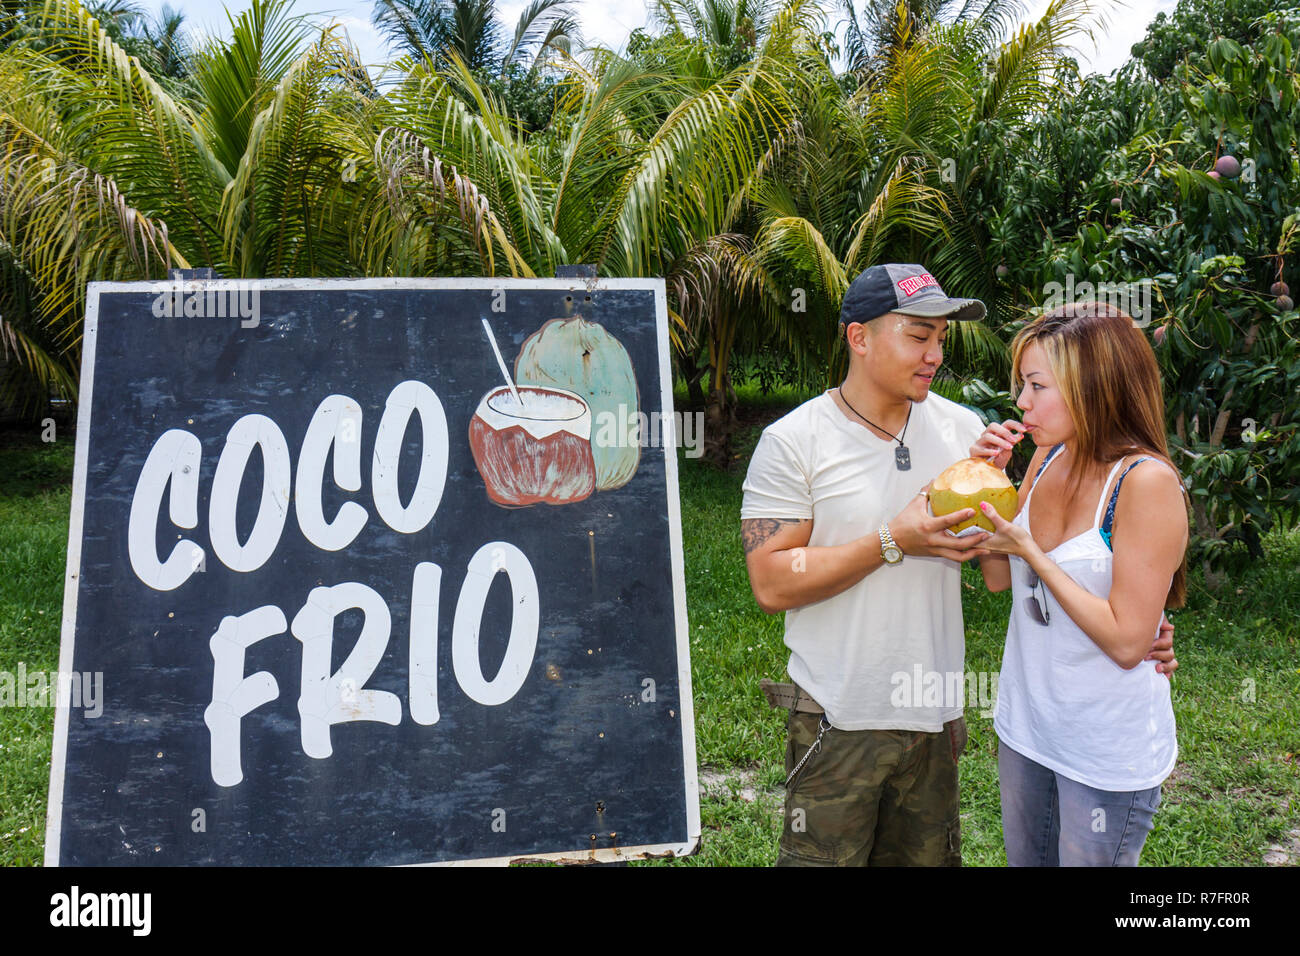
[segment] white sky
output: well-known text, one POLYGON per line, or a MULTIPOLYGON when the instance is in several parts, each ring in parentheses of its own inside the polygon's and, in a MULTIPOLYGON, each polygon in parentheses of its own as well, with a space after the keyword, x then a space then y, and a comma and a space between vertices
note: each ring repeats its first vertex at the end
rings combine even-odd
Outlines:
MULTIPOLYGON (((1097 5, 1108 21, 1107 28, 1097 31, 1101 42, 1095 50, 1088 45, 1077 52, 1082 70, 1107 73, 1123 64, 1132 45, 1143 37, 1146 27, 1159 11, 1172 11, 1177 3, 1173 0, 1102 0, 1097 5)), ((585 37, 590 41, 619 49, 624 45, 631 31, 646 24, 648 18, 646 0, 574 0, 585 37)), ((333 18, 344 25, 366 62, 379 63, 389 58, 384 42, 371 23, 373 4, 370 0, 295 0, 294 12, 333 18)), ((171 6, 184 12, 189 26, 197 32, 230 32, 224 10, 227 6, 236 13, 248 7, 244 0, 172 0, 171 6)), ((512 27, 527 0, 497 0, 503 20, 512 27)), ((1028 0, 1026 19, 1037 19, 1048 6, 1049 0, 1028 0)), ((163 0, 143 0, 147 10, 158 11, 163 4, 163 0)), ((843 17, 838 11, 830 17, 833 25, 843 17)))

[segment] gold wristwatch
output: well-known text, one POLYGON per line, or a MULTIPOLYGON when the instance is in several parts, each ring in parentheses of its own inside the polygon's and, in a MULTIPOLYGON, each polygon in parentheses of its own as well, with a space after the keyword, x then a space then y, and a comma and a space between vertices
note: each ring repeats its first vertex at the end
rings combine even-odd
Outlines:
POLYGON ((903 557, 903 553, 894 540, 886 524, 882 524, 878 532, 882 544, 881 552, 883 560, 888 564, 894 565, 900 563, 903 557))

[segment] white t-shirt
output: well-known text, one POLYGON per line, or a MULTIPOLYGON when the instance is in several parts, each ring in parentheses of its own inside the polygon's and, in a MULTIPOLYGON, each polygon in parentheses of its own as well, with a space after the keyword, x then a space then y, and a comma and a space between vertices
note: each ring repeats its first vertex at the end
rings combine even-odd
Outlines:
MULTIPOLYGON (((898 565, 881 567, 838 595, 786 612, 785 641, 791 652, 788 669, 793 680, 822 705, 832 726, 845 730, 888 729, 936 732, 963 712, 964 638, 960 588, 960 565, 948 559, 906 555, 898 565)), ((896 469, 895 443, 848 419, 828 392, 805 403, 766 428, 753 454, 743 488, 742 518, 813 519, 810 547, 835 546, 872 534, 903 510, 923 487, 951 464, 965 458, 985 427, 974 411, 931 392, 923 402, 914 405, 904 439, 912 460, 910 471, 896 469)))

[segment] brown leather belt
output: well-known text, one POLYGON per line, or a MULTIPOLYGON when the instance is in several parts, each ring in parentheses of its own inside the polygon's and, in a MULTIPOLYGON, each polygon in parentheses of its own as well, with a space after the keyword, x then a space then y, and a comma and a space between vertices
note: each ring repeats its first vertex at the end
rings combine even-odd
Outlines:
POLYGON ((761 691, 772 708, 780 708, 798 712, 823 714, 825 709, 794 683, 778 683, 763 678, 759 683, 761 691))

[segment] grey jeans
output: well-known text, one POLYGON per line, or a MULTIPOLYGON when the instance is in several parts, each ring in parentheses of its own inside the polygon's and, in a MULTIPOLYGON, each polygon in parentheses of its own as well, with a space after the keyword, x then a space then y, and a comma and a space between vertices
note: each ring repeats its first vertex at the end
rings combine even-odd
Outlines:
POLYGON ((999 741, 998 764, 1005 849, 1009 866, 1137 866, 1143 844, 1153 825, 1153 816, 1160 803, 1161 786, 1145 790, 1121 792, 1094 789, 1046 768, 999 741))

